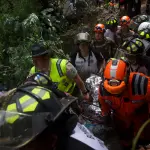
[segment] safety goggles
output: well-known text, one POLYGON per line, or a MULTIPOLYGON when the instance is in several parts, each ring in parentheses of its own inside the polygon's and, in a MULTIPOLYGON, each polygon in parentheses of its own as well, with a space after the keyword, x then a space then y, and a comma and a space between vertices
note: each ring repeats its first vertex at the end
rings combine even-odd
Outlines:
POLYGON ((129 25, 130 21, 122 20, 120 21, 120 25, 129 25))
POLYGON ((108 80, 110 81, 108 82, 110 86, 116 86, 120 85, 121 82, 120 81, 115 79, 110 79, 112 80, 108 80))
POLYGON ((95 32, 104 32, 105 29, 104 29, 100 27, 95 27, 95 30, 98 30, 95 32))

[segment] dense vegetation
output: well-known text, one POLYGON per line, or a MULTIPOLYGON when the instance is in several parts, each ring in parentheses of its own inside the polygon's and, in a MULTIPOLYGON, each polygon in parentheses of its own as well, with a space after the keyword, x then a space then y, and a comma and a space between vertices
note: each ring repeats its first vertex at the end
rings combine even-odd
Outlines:
MULTIPOLYGON (((84 15, 91 19, 93 14, 90 12, 91 6, 94 1, 88 0, 78 0, 78 3, 76 5, 76 13, 64 17, 65 13, 69 10, 64 11, 64 5, 67 0, 18 0, 20 1, 12 0, 0 0, 0 84, 6 84, 10 88, 14 87, 20 84, 26 77, 32 65, 31 53, 30 48, 33 43, 37 42, 41 42, 50 50, 52 50, 55 56, 64 57, 69 57, 64 54, 63 47, 63 42, 60 38, 60 35, 64 35, 69 28, 71 28, 72 23, 75 24, 80 20, 82 21, 84 15)), ((81 24, 79 23, 76 28, 81 24)), ((95 7, 93 10, 95 11, 95 7)), ((96 16, 100 13, 96 14, 96 16)))
POLYGON ((67 22, 64 18, 62 11, 60 7, 60 2, 57 0, 47 1, 49 0, 18 0, 20 1, 12 0, 1 0, 0 3, 0 61, 0 83, 5 83, 11 87, 20 84, 24 80, 27 75, 29 70, 32 65, 32 62, 30 52, 30 48, 33 43, 38 42, 43 42, 47 48, 53 50, 56 55, 60 55, 65 57, 63 52, 61 48, 62 41, 60 40, 59 35, 62 31, 64 32, 67 26, 67 22))

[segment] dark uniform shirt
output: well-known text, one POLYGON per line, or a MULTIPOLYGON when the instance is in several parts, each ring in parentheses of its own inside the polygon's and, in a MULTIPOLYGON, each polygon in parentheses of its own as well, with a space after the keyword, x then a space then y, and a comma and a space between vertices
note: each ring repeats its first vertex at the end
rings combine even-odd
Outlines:
POLYGON ((108 37, 106 38, 102 41, 98 41, 98 39, 96 42, 96 40, 92 42, 92 45, 91 45, 93 52, 100 53, 100 51, 106 61, 110 58, 114 57, 115 52, 114 47, 115 49, 115 45, 112 40, 111 41, 108 37))

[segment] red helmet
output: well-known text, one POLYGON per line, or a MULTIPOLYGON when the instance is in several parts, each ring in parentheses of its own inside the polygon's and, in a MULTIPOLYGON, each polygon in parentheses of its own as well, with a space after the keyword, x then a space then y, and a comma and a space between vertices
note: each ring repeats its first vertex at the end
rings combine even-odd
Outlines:
POLYGON ((94 32, 100 33, 104 33, 105 31, 105 25, 103 24, 97 24, 94 29, 94 32))
POLYGON ((123 16, 120 20, 120 25, 129 25, 131 20, 129 16, 123 16))

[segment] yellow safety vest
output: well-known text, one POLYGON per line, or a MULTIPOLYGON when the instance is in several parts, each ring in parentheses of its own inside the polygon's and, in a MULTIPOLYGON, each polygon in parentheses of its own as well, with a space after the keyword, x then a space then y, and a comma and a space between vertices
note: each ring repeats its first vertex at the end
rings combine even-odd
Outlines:
MULTIPOLYGON (((60 91, 66 92, 71 94, 73 92, 75 85, 76 85, 74 81, 70 79, 66 76, 66 63, 69 61, 64 59, 59 59, 51 58, 50 61, 50 72, 49 76, 53 83, 55 83, 57 87, 60 91)), ((35 74, 33 73, 37 72, 35 66, 33 66, 30 71, 30 74, 35 74)))

